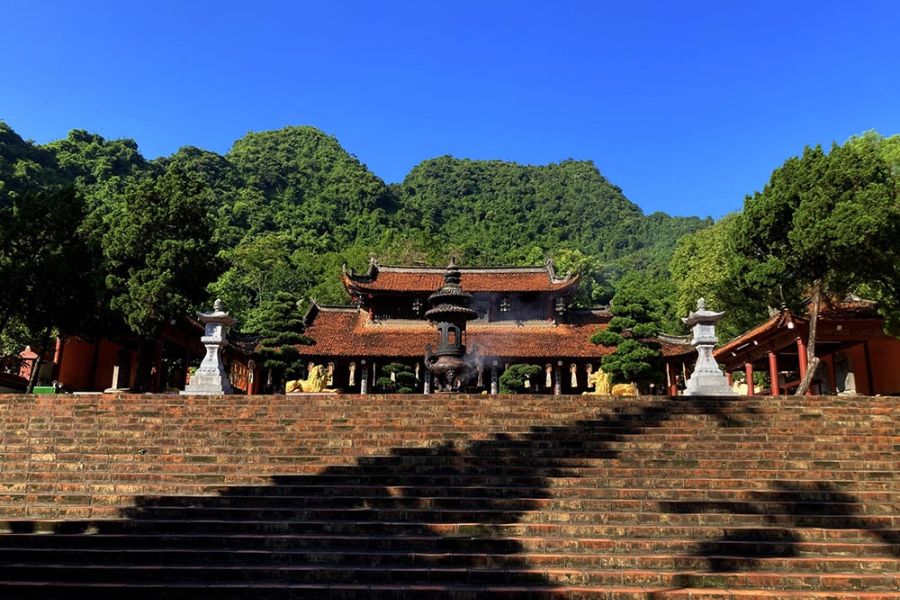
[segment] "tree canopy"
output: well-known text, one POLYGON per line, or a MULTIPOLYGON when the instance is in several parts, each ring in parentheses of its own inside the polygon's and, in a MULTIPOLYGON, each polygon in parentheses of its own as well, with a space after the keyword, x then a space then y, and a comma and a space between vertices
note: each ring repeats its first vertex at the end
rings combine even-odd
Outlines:
POLYGON ((614 348, 613 352, 603 357, 601 363, 603 369, 614 383, 627 383, 631 382, 646 384, 658 379, 661 363, 660 347, 654 337, 660 333, 659 322, 659 303, 647 295, 646 290, 636 285, 629 285, 621 288, 613 298, 610 310, 613 316, 606 328, 597 332, 592 336, 591 341, 596 344, 614 348))
MULTIPOLYGON (((800 304, 810 284, 821 279, 829 292, 857 290, 880 301, 889 319, 898 314, 896 182, 900 174, 900 141, 868 133, 828 152, 813 148, 779 168, 763 191, 747 199, 743 212, 713 225, 709 219, 645 215, 589 161, 568 160, 544 166, 440 157, 421 162, 398 184, 386 185, 334 138, 309 126, 246 134, 224 156, 187 145, 173 155, 147 161, 133 140, 111 140, 77 129, 65 138, 42 146, 25 140, 0 121, 0 253, 0 269, 12 269, 10 248, 27 241, 28 229, 12 226, 11 213, 31 202, 37 216, 43 201, 66 201, 79 211, 70 220, 89 259, 81 265, 87 281, 101 282, 90 297, 92 320, 149 337, 159 324, 221 296, 246 332, 258 328, 279 292, 332 304, 347 302, 339 277, 342 264, 364 269, 370 254, 378 255, 383 263, 443 265, 451 252, 469 266, 539 264, 551 256, 560 271, 582 275, 577 305, 607 304, 619 290, 637 285, 655 301, 654 313, 662 330, 677 331, 678 320, 701 294, 726 308, 734 332, 760 318, 767 305, 800 304), (74 195, 52 196, 67 187, 74 195)), ((0 301, 5 306, 28 301, 19 288, 9 285, 0 301)), ((22 331, 22 316, 14 315, 2 324, 5 331, 22 331)))

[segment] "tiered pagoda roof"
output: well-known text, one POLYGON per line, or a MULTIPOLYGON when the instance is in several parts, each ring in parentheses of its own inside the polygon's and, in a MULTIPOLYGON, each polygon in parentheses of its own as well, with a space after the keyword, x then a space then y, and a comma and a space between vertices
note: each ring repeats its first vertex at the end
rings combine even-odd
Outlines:
MULTIPOLYGON (((367 312, 353 308, 313 306, 307 316, 308 327, 306 335, 316 341, 314 345, 301 348, 305 356, 360 357, 394 356, 399 357, 422 357, 424 347, 434 341, 434 327, 426 321, 400 320, 371 321, 367 312)), ((610 313, 600 310, 572 311, 567 323, 558 325, 548 320, 524 323, 510 322, 469 322, 467 329, 467 343, 471 349, 476 345, 479 354, 485 356, 535 358, 550 356, 577 358, 595 358, 612 351, 589 342, 591 335, 609 321, 610 313)))
MULTIPOLYGON (((494 268, 460 267, 461 287, 470 293, 486 292, 505 293, 552 292, 574 292, 580 277, 576 275, 557 277, 552 261, 548 261, 544 267, 512 267, 494 268)), ((379 293, 431 293, 442 286, 445 269, 441 267, 411 267, 381 266, 373 259, 366 274, 359 274, 345 268, 342 275, 343 282, 351 295, 379 293)))

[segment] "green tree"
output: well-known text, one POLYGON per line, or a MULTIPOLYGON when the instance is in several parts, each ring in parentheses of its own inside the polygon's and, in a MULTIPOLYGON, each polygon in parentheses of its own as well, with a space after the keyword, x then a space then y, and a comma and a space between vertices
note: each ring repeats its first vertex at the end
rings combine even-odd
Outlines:
POLYGON ((382 376, 377 379, 376 386, 382 391, 389 393, 398 393, 405 394, 415 392, 419 385, 414 372, 409 366, 401 363, 392 363, 382 367, 382 376))
POLYGON ((731 242, 738 219, 738 214, 730 214, 710 227, 685 236, 678 241, 670 263, 670 269, 675 290, 674 305, 674 315, 685 316, 694 309, 699 298, 705 298, 708 305, 717 310, 726 310, 725 316, 717 326, 720 339, 729 339, 740 334, 757 323, 766 315, 766 305, 747 292, 739 274, 735 272, 734 248, 731 242))
POLYGON ((58 170, 52 153, 24 140, 5 122, 0 121, 0 207, 9 206, 13 199, 27 192, 38 192, 50 187, 64 183, 64 179, 59 176, 58 170))
POLYGON ((526 364, 513 364, 508 367, 500 376, 498 381, 500 393, 514 394, 518 393, 522 393, 529 389, 533 389, 533 378, 537 376, 542 372, 542 368, 538 365, 526 364), (529 382, 529 386, 524 385, 527 380, 529 382))
POLYGON ((154 181, 148 180, 140 181, 129 186, 121 200, 104 215, 102 241, 107 274, 106 285, 110 292, 110 306, 132 330, 144 340, 139 349, 138 389, 147 389, 153 343, 164 324, 174 317, 187 313, 206 299, 206 286, 217 274, 219 270, 212 230, 213 224, 208 208, 211 203, 209 188, 199 184, 180 168, 174 166, 154 181))
POLYGON ((900 288, 900 206, 897 183, 882 153, 881 138, 856 141, 832 148, 827 154, 819 147, 805 149, 800 157, 791 158, 775 171, 764 189, 747 198, 731 239, 736 255, 736 273, 741 273, 747 288, 756 296, 752 299, 776 306, 783 302, 798 308, 809 297, 810 330, 807 347, 809 370, 797 393, 804 394, 819 363, 815 355, 817 319, 823 295, 843 296, 864 286, 892 304, 886 309, 895 309, 900 288))
POLYGON ((274 390, 283 390, 286 381, 300 377, 304 369, 299 346, 311 344, 312 340, 304 335, 305 327, 296 296, 285 292, 278 292, 273 299, 263 302, 255 324, 260 337, 256 351, 262 359, 262 366, 270 371, 269 379, 272 383, 274 390))
POLYGON ((58 191, 26 192, 15 197, 10 206, 0 208, 0 279, 4 282, 0 289, 0 335, 11 325, 20 341, 27 341, 40 356, 47 350, 53 332, 70 333, 86 330, 96 311, 96 264, 82 227, 85 214, 83 198, 70 187, 58 191))
POLYGON ((613 316, 606 328, 597 332, 592 336, 591 341, 596 344, 615 348, 614 353, 602 357, 601 366, 614 383, 633 382, 643 384, 656 380, 661 366, 661 356, 660 347, 654 338, 659 332, 658 306, 637 286, 629 286, 619 290, 613 298, 610 310, 613 316))

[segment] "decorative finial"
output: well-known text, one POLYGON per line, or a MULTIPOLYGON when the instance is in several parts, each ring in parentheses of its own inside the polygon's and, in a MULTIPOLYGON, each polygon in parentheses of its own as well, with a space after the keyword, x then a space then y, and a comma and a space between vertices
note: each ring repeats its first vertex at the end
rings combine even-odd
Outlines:
POLYGON ((223 301, 219 298, 217 298, 214 303, 213 307, 215 312, 224 312, 224 305, 223 301))
POLYGON ((704 311, 708 308, 707 307, 705 299, 701 297, 701 298, 698 299, 697 303, 697 307, 698 311, 704 311))
POLYGON ((461 280, 461 274, 455 260, 455 257, 451 257, 450 263, 447 267, 444 274, 444 279, 445 285, 455 286, 459 287, 461 280))

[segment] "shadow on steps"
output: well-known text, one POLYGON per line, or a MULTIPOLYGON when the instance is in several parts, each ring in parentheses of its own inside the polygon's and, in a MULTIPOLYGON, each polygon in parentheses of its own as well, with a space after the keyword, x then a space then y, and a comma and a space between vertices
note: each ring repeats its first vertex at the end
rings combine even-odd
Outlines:
MULTIPOLYGON (((359 458, 354 466, 326 468, 312 476, 273 476, 271 485, 230 487, 216 496, 143 496, 121 513, 122 520, 60 522, 51 536, 6 536, 0 540, 3 580, 42 583, 36 587, 7 587, 13 597, 70 598, 436 598, 562 598, 640 586, 600 559, 571 565, 572 554, 588 552, 580 543, 595 523, 545 512, 546 505, 562 498, 574 507, 591 498, 574 492, 597 485, 582 470, 625 458, 615 443, 639 438, 642 433, 683 415, 706 415, 719 427, 738 428, 752 425, 752 406, 735 415, 725 402, 677 399, 631 408, 618 408, 568 426, 534 427, 527 434, 494 434, 490 440, 461 443, 447 442, 431 448, 394 448, 388 456, 359 458), (557 477, 573 480, 560 487, 557 477)), ((828 481, 794 485, 776 481, 751 502, 656 501, 657 513, 756 515, 770 526, 727 533, 716 540, 696 543, 692 556, 706 560, 709 573, 757 569, 763 559, 799 556, 797 528, 820 527, 824 515, 835 528, 869 530, 896 554, 898 537, 857 514, 858 500, 828 481)), ((658 582, 664 587, 691 587, 703 581, 673 572, 658 582)), ((35 522, 9 522, 19 535, 35 532, 35 522)), ((604 524, 609 516, 598 512, 595 518, 604 524)))

